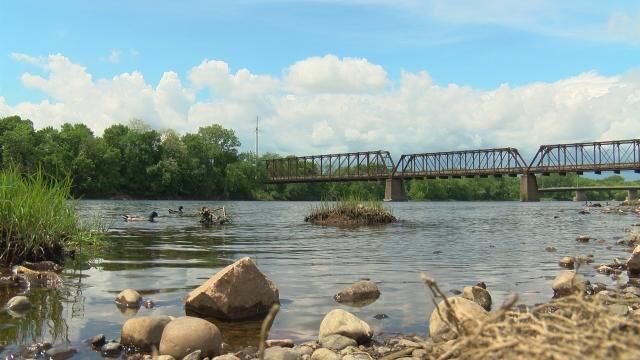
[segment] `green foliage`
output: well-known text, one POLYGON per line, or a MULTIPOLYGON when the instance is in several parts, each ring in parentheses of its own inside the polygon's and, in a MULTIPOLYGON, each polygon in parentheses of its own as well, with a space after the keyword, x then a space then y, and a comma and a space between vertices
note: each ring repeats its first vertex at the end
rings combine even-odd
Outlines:
POLYGON ((68 200, 71 186, 70 178, 60 181, 45 177, 41 171, 36 171, 34 175, 24 176, 14 169, 8 169, 0 172, 0 264, 9 264, 27 260, 35 261, 42 260, 62 260, 65 247, 78 246, 95 241, 97 237, 87 227, 80 223, 75 213, 74 202, 68 200))
POLYGON ((517 200, 519 197, 519 182, 518 178, 504 177, 499 178, 449 179, 442 179, 414 180, 409 182, 407 194, 410 199, 415 200, 517 200))

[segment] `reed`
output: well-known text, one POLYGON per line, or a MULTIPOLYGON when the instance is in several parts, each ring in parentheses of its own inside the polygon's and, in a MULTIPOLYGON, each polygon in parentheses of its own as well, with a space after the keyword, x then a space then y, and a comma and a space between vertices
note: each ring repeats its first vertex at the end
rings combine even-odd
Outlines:
POLYGON ((391 212, 383 207, 380 201, 356 195, 351 195, 347 196, 343 196, 334 201, 323 199, 318 205, 312 206, 308 216, 305 217, 305 221, 316 224, 329 225, 365 225, 391 223, 398 221, 391 212))
POLYGON ((98 233, 91 231, 89 224, 82 224, 76 215, 75 209, 76 201, 70 199, 71 182, 70 178, 60 181, 46 177, 40 170, 32 175, 24 175, 13 169, 7 169, 0 172, 0 264, 10 265, 19 263, 23 261, 34 261, 49 260, 60 262, 64 260, 65 250, 81 247, 83 244, 96 243, 99 237, 98 233))

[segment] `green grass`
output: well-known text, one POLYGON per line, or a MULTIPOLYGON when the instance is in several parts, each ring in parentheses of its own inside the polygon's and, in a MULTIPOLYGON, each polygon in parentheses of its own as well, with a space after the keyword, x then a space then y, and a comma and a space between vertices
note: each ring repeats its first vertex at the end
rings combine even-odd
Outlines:
POLYGON ((65 250, 77 249, 85 245, 96 244, 100 237, 99 233, 89 230, 98 223, 88 224, 81 223, 76 214, 75 209, 76 202, 70 199, 71 181, 67 179, 63 181, 58 181, 47 177, 39 171, 30 176, 24 175, 13 169, 8 169, 0 172, 0 264, 15 264, 25 261, 34 261, 49 260, 60 262, 64 260, 65 250))
POLYGON ((320 202, 320 204, 312 207, 305 221, 319 224, 340 225, 353 225, 380 224, 398 221, 391 212, 383 207, 381 201, 375 200, 370 198, 366 199, 360 196, 355 195, 339 197, 336 201, 332 201, 325 199, 320 202))

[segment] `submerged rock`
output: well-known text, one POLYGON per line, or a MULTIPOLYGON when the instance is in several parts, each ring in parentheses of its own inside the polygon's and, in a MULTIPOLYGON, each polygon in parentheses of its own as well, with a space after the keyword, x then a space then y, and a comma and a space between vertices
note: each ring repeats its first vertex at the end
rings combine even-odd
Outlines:
POLYGON ((121 307, 140 308, 142 301, 142 297, 136 290, 130 289, 125 289, 118 294, 115 299, 116 304, 121 307))
POLYGON ((221 270, 200 286, 189 293, 185 301, 185 309, 199 314, 227 320, 237 320, 257 317, 266 314, 273 304, 279 303, 279 292, 274 283, 261 272, 249 257, 245 257, 221 270))
POLYGON ((29 300, 26 296, 17 296, 10 298, 6 305, 6 308, 13 311, 19 312, 23 312, 29 310, 32 306, 31 302, 29 300))
POLYGON ((380 292, 375 283, 369 280, 360 280, 347 287, 340 290, 334 297, 337 302, 350 304, 349 303, 357 304, 364 303, 368 304, 379 298, 380 292))
POLYGON ((562 267, 569 269, 573 269, 576 261, 574 257, 569 256, 565 256, 559 261, 559 265, 562 267))
POLYGON ((576 237, 576 241, 583 242, 588 242, 590 239, 590 237, 586 235, 580 235, 576 237))

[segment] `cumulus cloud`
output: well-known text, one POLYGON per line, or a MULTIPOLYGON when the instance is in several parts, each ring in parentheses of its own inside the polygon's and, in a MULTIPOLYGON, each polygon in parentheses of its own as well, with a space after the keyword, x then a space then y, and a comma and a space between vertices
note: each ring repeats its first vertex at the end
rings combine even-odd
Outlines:
MULTIPOLYGON (((140 72, 122 73, 112 78, 96 79, 82 66, 61 55, 51 55, 41 60, 43 74, 24 73, 21 78, 23 86, 41 91, 48 99, 37 103, 26 101, 10 105, 0 97, 0 115, 18 114, 31 119, 37 127, 58 126, 65 122, 85 122, 99 135, 108 126, 135 118, 143 119, 156 129, 172 128, 182 132, 194 132, 200 127, 216 123, 236 131, 246 150, 252 149, 256 116, 260 117, 261 152, 269 151, 298 155, 348 151, 389 150, 394 154, 507 146, 519 148, 525 155, 535 151, 539 145, 551 143, 634 138, 640 137, 637 115, 640 111, 640 72, 605 77, 591 71, 553 82, 535 83, 514 87, 504 84, 494 89, 485 90, 454 84, 436 84, 426 71, 402 72, 396 81, 389 80, 383 68, 364 59, 339 58, 330 55, 302 60, 284 69, 281 77, 253 73, 247 69, 232 71, 229 64, 215 60, 206 60, 190 69, 184 82, 176 72, 166 71, 156 84, 149 84, 140 72), (208 89, 209 96, 199 93, 208 89)), ((31 62, 32 57, 15 56, 15 60, 31 62)))
POLYGON ((295 63, 287 69, 285 79, 287 87, 294 92, 309 93, 351 93, 372 92, 380 90, 387 84, 386 73, 382 67, 371 63, 365 59, 353 58, 346 58, 340 59, 332 55, 327 55, 323 57, 312 57, 295 63))

